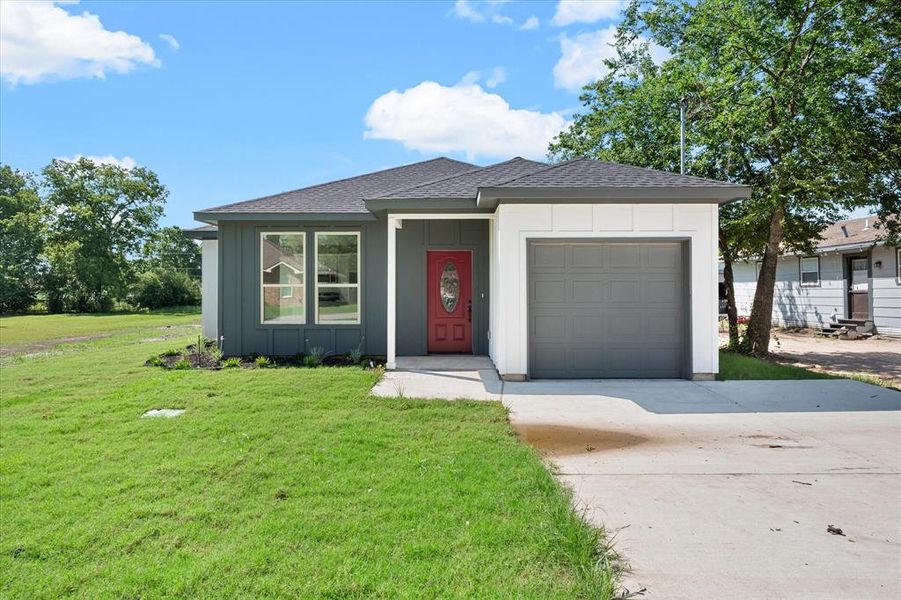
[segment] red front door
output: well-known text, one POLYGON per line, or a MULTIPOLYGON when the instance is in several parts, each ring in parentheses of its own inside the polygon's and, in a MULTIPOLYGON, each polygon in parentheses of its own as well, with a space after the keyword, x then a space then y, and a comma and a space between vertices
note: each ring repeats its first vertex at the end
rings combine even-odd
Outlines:
POLYGON ((427 255, 428 275, 427 279, 428 291, 428 353, 472 353, 472 256, 470 251, 428 251, 427 255))

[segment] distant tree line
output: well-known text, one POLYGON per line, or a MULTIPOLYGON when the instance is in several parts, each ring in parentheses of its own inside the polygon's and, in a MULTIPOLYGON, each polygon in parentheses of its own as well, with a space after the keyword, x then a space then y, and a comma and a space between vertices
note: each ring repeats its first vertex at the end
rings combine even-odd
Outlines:
POLYGON ((158 226, 169 191, 151 170, 141 167, 127 169, 117 165, 95 163, 85 157, 74 161, 54 160, 38 174, 22 172, 7 165, 0 165, 0 314, 30 310, 40 303, 50 312, 106 312, 118 306, 152 308, 199 303, 200 248, 178 228, 158 226))

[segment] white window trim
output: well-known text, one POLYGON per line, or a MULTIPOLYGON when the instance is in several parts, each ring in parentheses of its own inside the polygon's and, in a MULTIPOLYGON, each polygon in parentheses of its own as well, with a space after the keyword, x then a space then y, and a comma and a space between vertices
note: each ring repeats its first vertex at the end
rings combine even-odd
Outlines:
MULTIPOLYGON (((820 272, 820 262, 818 256, 799 257, 799 273, 800 285, 803 287, 819 287, 821 279, 820 272), (816 262, 816 271, 817 278, 816 282, 804 282, 803 277, 805 272, 803 265, 805 260, 808 261, 812 260, 816 262)), ((805 271, 809 273, 813 271, 805 271)))
POLYGON ((896 283, 901 286, 901 246, 896 249, 896 283))
POLYGON ((260 324, 270 326, 286 325, 290 326, 306 324, 307 303, 306 276, 307 253, 306 242, 307 237, 305 231, 260 231, 259 244, 260 255, 258 265, 259 269, 260 299, 260 324), (304 267, 301 273, 302 284, 264 284, 263 253, 263 245, 265 237, 276 235, 297 235, 301 237, 304 267), (265 291, 267 287, 278 288, 280 297, 282 293, 282 288, 289 287, 294 288, 299 287, 303 289, 303 310, 298 319, 274 321, 265 321, 265 291))
POLYGON ((314 235, 314 287, 313 291, 314 299, 314 321, 316 325, 340 326, 345 325, 360 325, 362 309, 362 282, 361 259, 362 250, 361 243, 361 236, 359 231, 316 231, 314 235), (319 284, 318 279, 318 242, 320 235, 354 235, 357 240, 357 283, 329 283, 319 284), (348 320, 336 321, 319 321, 319 292, 320 287, 357 288, 357 304, 356 319, 352 321, 348 320))

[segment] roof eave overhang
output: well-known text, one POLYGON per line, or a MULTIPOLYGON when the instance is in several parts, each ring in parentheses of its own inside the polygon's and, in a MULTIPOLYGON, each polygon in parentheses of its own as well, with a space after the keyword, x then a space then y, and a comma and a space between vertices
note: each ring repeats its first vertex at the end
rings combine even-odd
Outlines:
POLYGON ((455 211, 476 211, 480 208, 474 198, 431 198, 425 199, 405 198, 401 199, 395 198, 375 198, 365 200, 366 208, 372 212, 387 211, 395 212, 408 211, 421 213, 428 212, 455 211))
POLYGON ((221 221, 315 221, 320 222, 324 221, 347 222, 376 221, 376 216, 369 212, 363 213, 331 213, 319 212, 315 213, 297 212, 208 212, 201 211, 193 213, 195 220, 217 226, 221 221))
POLYGON ((182 229, 184 235, 189 238, 199 240, 214 240, 218 239, 218 230, 211 230, 201 231, 194 229, 182 229))
POLYGON ((577 203, 583 202, 672 203, 712 203, 723 204, 751 197, 751 188, 746 186, 730 186, 718 187, 644 187, 538 188, 486 187, 479 189, 476 203, 479 208, 493 208, 505 202, 527 203, 565 201, 577 203))

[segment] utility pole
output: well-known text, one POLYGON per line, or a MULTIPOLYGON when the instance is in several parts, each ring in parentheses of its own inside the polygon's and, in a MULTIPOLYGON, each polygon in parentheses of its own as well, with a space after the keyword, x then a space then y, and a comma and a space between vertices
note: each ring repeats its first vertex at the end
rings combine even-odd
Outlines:
POLYGON ((684 174, 685 170, 685 118, 686 98, 682 97, 680 101, 680 174, 684 174))

